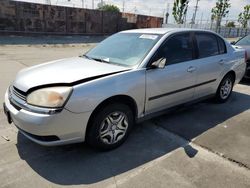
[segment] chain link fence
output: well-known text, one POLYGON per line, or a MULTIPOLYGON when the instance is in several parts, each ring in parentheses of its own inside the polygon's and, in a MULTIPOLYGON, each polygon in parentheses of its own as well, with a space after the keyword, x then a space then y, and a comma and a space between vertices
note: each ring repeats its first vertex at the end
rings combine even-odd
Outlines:
POLYGON ((227 27, 223 26, 216 28, 216 26, 217 25, 209 23, 211 24, 163 24, 163 27, 166 28, 190 28, 199 29, 210 30, 215 32, 226 38, 236 38, 245 36, 250 34, 250 29, 248 28, 235 28, 227 27))

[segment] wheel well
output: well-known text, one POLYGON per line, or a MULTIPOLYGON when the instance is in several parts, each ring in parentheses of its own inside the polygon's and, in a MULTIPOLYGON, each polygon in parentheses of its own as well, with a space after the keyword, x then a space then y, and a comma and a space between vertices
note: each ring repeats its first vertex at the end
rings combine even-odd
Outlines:
POLYGON ((236 79, 236 73, 232 70, 228 72, 224 77, 228 75, 232 75, 234 79, 234 83, 236 79))
POLYGON ((86 134, 85 138, 87 136, 88 132, 90 126, 93 121, 93 119, 95 116, 101 109, 110 104, 116 103, 120 103, 128 105, 132 111, 134 115, 135 120, 136 119, 138 112, 137 106, 135 101, 132 97, 125 95, 115 95, 117 96, 113 96, 105 100, 98 105, 92 113, 88 121, 86 133, 86 134))

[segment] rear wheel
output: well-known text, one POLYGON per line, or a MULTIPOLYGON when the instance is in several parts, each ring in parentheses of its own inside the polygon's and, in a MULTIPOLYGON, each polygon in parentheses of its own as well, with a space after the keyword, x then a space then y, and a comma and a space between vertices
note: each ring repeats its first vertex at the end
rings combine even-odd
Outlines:
POLYGON ((229 74, 225 76, 221 82, 217 90, 216 97, 216 101, 220 103, 223 103, 227 101, 231 95, 235 79, 234 81, 234 79, 233 75, 229 74))
POLYGON ((119 146, 126 140, 134 122, 134 119, 133 114, 131 110, 127 105, 123 104, 110 104, 99 111, 92 120, 92 123, 88 126, 90 126, 87 133, 87 142, 92 146, 99 149, 104 150, 108 150, 113 149, 119 146))

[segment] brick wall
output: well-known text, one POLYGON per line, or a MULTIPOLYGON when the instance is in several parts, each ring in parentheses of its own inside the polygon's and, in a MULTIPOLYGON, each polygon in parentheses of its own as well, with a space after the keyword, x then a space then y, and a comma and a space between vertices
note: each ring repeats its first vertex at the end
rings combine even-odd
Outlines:
POLYGON ((139 15, 124 13, 117 13, 107 12, 95 10, 76 8, 46 5, 30 3, 12 1, 8 0, 0 0, 0 31, 19 32, 49 33, 72 34, 109 34, 128 29, 139 28, 157 27, 161 27, 163 20, 162 18, 139 15))

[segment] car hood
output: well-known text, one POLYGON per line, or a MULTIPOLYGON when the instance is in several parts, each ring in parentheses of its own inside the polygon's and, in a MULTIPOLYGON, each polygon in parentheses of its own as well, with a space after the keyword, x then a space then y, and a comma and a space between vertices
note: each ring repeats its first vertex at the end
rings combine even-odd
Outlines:
POLYGON ((75 57, 73 58, 63 59, 50 62, 27 68, 22 70, 18 73, 16 78, 14 81, 13 85, 21 91, 26 92, 30 89, 36 87, 47 85, 59 84, 72 85, 88 81, 99 78, 105 76, 117 73, 128 70, 130 70, 126 67, 99 62, 81 57, 75 57))

